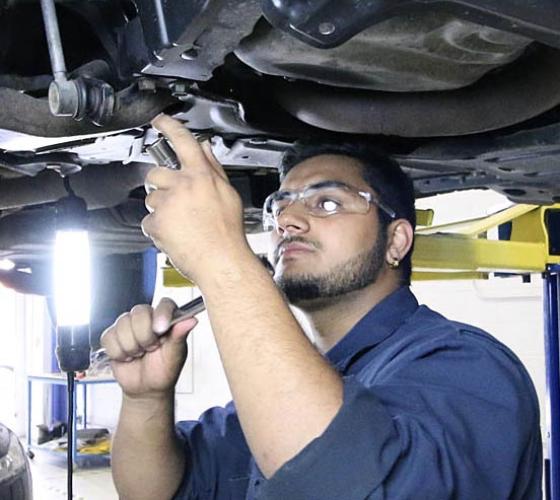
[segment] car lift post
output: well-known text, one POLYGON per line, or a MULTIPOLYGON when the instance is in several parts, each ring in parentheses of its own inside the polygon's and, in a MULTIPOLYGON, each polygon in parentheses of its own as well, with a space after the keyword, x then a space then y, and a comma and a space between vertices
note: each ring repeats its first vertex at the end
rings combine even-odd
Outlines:
POLYGON ((559 294, 560 282, 560 265, 550 265, 544 274, 544 318, 547 406, 547 432, 545 437, 548 447, 549 456, 545 463, 546 500, 555 500, 560 498, 560 387, 559 318, 560 298, 559 294))

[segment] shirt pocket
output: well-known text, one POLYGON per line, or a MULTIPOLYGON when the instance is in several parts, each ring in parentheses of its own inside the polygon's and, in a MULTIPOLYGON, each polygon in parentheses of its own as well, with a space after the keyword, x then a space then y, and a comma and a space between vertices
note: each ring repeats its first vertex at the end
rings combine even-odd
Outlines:
POLYGON ((229 489, 230 493, 229 498, 231 500, 246 500, 250 480, 250 476, 237 476, 229 479, 229 489))

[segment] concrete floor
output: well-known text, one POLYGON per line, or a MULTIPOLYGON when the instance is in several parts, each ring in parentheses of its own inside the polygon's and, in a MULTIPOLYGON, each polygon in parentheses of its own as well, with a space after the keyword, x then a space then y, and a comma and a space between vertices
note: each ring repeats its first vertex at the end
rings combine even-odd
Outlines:
MULTIPOLYGON (((55 458, 44 452, 38 451, 34 459, 30 460, 32 473, 33 483, 34 500, 67 500, 67 493, 66 464, 63 458, 55 458)), ((88 463, 84 462, 82 467, 78 468, 74 471, 73 486, 73 500, 118 500, 118 496, 112 481, 110 468, 106 463, 95 462, 88 463)))

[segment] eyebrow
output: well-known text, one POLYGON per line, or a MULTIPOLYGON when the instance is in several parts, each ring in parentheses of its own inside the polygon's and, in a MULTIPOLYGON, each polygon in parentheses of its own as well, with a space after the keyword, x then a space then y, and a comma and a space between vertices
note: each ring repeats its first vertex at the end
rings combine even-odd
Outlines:
POLYGON ((280 189, 279 192, 286 192, 303 191, 307 189, 314 188, 319 188, 331 186, 337 186, 344 187, 352 189, 355 189, 359 191, 365 191, 365 189, 361 189, 346 183, 342 181, 334 180, 325 180, 310 184, 309 184, 300 189, 280 189))

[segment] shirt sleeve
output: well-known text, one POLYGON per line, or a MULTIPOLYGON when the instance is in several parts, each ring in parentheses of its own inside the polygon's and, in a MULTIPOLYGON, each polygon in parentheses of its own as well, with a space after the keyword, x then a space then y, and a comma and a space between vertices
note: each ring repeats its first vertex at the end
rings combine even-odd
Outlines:
POLYGON ((203 413, 198 421, 183 421, 178 423, 176 427, 177 434, 186 453, 187 459, 183 480, 173 500, 186 500, 220 498, 229 498, 231 494, 235 494, 231 498, 244 498, 249 478, 249 467, 251 456, 239 424, 234 405, 231 403, 224 408, 220 407, 212 408, 203 413))
POLYGON ((541 498, 527 493, 539 491, 541 454, 538 407, 532 385, 521 364, 500 349, 489 348, 484 342, 464 342, 459 338, 451 342, 431 342, 406 350, 384 363, 382 370, 374 374, 366 370, 357 376, 344 378, 344 399, 342 407, 323 435, 313 441, 261 486, 262 499, 316 500, 411 498, 464 499, 541 498))

